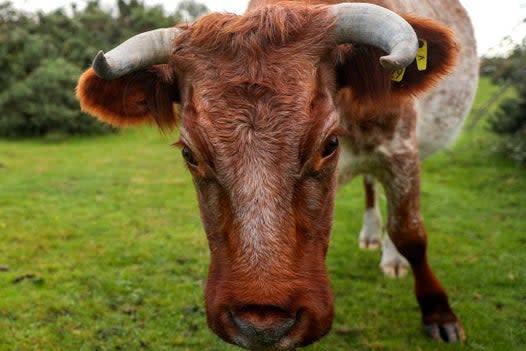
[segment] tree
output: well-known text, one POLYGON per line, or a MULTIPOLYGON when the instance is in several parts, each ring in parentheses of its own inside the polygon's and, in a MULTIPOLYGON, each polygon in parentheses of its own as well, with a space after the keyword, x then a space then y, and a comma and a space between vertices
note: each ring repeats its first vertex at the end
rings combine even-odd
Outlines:
POLYGON ((183 1, 172 14, 167 14, 162 6, 147 7, 142 0, 117 0, 115 11, 102 9, 99 0, 89 0, 83 10, 71 5, 71 15, 63 10, 57 10, 50 13, 28 13, 15 9, 10 2, 0 2, 0 112, 0 137, 18 137, 43 136, 49 133, 86 134, 106 133, 114 130, 80 112, 74 93, 77 80, 83 70, 89 67, 94 55, 100 50, 108 50, 135 34, 161 27, 169 27, 186 18, 192 20, 208 11, 206 7, 191 1, 183 1))
POLYGON ((73 93, 73 89, 81 72, 78 67, 61 58, 56 59, 44 59, 36 69, 24 79, 13 84, 7 93, 0 95, 0 103, 3 113, 0 119, 0 135, 11 137, 44 136, 51 133, 72 134, 98 134, 110 131, 110 127, 99 123, 94 119, 84 115, 79 111, 78 104, 73 93))
POLYGON ((208 11, 207 7, 203 4, 197 3, 192 0, 182 0, 179 4, 176 10, 176 14, 178 15, 177 22, 182 22, 184 23, 193 21, 208 11))
POLYGON ((501 145, 506 154, 519 164, 526 165, 526 81, 524 78, 526 74, 526 37, 522 43, 517 45, 511 53, 506 59, 501 61, 499 65, 495 65, 498 69, 493 70, 492 78, 495 83, 509 85, 513 87, 516 93, 515 97, 506 99, 500 104, 490 120, 490 127, 492 131, 501 136, 501 145))

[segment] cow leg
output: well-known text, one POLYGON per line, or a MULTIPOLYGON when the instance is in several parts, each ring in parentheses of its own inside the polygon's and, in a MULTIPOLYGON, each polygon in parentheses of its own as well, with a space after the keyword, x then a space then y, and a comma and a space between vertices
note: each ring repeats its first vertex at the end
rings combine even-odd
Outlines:
POLYGON ((419 204, 419 163, 418 156, 413 153, 394 155, 390 158, 390 164, 383 180, 386 191, 388 203, 388 233, 394 245, 398 250, 409 262, 415 279, 415 292, 421 310, 425 333, 431 338, 451 342, 458 342, 465 339, 464 332, 459 320, 453 312, 448 302, 448 298, 443 287, 432 271, 429 265, 426 252, 427 246, 427 236, 420 213, 419 204))
POLYGON ((365 191, 365 210, 362 228, 359 235, 359 246, 361 249, 376 250, 380 247, 381 240, 382 224, 381 214, 379 208, 377 198, 376 183, 375 179, 370 176, 365 175, 363 178, 363 182, 365 191))
POLYGON ((365 175, 363 181, 365 192, 365 204, 366 208, 362 228, 359 237, 359 245, 360 249, 377 250, 382 243, 382 257, 380 266, 386 276, 393 278, 399 278, 407 275, 409 264, 405 258, 399 253, 387 234, 381 241, 382 225, 382 221, 381 214, 378 203, 377 181, 371 176, 365 175))

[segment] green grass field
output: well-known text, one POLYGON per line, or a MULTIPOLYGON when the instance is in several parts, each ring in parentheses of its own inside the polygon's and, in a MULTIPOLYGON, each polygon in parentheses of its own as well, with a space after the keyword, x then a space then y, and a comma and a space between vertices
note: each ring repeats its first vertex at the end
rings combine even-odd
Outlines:
MULTIPOLYGON (((177 139, 176 135, 162 136, 156 130, 138 129, 107 137, 17 141, 0 141, 0 350, 236 350, 222 342, 207 329, 202 296, 208 261, 208 248, 200 221, 193 187, 178 150, 169 145, 177 139)), ((515 167, 494 152, 492 138, 481 123, 473 132, 465 132, 454 147, 423 163, 422 208, 430 239, 429 253, 431 264, 447 289, 453 306, 463 321, 468 338, 464 345, 444 345, 426 340, 421 331, 419 311, 413 293, 413 279, 391 280, 384 277, 379 268, 380 253, 359 251, 357 238, 363 211, 363 197, 360 180, 339 189, 330 251, 327 261, 336 298, 336 314, 332 332, 309 350, 494 350, 517 351, 526 350, 526 170, 515 167)), ((476 103, 482 104, 494 88, 484 80, 476 103)))

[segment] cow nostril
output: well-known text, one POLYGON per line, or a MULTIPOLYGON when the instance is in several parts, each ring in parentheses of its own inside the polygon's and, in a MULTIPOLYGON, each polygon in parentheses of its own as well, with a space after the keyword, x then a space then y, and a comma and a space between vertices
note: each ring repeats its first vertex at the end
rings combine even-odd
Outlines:
POLYGON ((296 321, 295 316, 280 308, 275 306, 261 305, 247 305, 238 309, 232 313, 232 318, 242 337, 248 339, 251 345, 270 346, 279 342, 288 332, 292 328, 296 321))
POLYGON ((278 307, 269 305, 246 305, 237 310, 234 314, 234 316, 245 324, 261 330, 272 329, 281 325, 293 319, 289 313, 278 307))

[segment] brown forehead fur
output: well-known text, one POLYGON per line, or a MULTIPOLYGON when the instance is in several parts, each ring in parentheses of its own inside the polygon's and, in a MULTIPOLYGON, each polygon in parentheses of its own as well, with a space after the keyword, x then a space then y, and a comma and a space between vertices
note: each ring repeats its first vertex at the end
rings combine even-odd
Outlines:
MULTIPOLYGON (((175 52, 171 62, 184 78, 186 90, 183 94, 186 105, 183 111, 184 128, 204 149, 206 156, 241 161, 239 157, 231 157, 252 146, 257 139, 258 152, 272 153, 274 163, 287 156, 278 150, 285 148, 284 143, 292 145, 306 133, 311 121, 311 103, 320 93, 316 87, 330 87, 330 83, 321 80, 330 75, 319 73, 319 63, 336 45, 327 35, 327 31, 319 28, 331 28, 334 22, 321 7, 307 7, 301 4, 285 7, 264 7, 242 16, 227 14, 213 14, 205 17, 188 27, 187 31, 177 40, 175 52), (206 130, 207 145, 200 143, 206 130), (210 150, 215 145, 222 148, 210 150), (206 128, 201 128, 200 124, 206 124, 206 128)), ((297 163, 297 153, 291 153, 288 164, 297 163)))
MULTIPOLYGON (((177 49, 175 53, 179 57, 190 48, 194 57, 208 60, 212 57, 222 57, 227 60, 254 59, 264 57, 273 52, 285 50, 289 53, 294 54, 307 52, 314 57, 318 57, 333 44, 328 34, 336 23, 334 17, 328 15, 326 6, 311 6, 287 2, 285 6, 265 6, 249 12, 242 16, 231 14, 214 13, 204 17, 192 24, 177 40, 176 45, 177 49)), ((255 81, 258 77, 257 72, 251 72, 255 81)), ((240 67, 241 70, 248 67, 240 67)))

